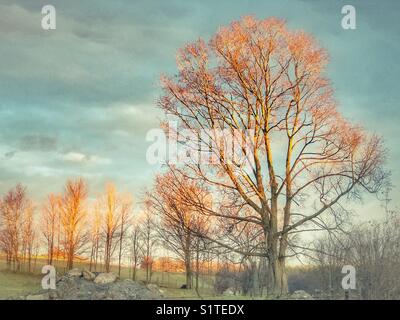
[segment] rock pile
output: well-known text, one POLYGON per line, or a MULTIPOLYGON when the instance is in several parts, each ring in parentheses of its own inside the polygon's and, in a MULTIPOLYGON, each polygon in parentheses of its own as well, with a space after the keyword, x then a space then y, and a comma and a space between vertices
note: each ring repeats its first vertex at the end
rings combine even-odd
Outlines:
POLYGON ((43 290, 40 292, 22 297, 27 300, 142 300, 159 299, 163 297, 162 292, 156 285, 146 285, 142 283, 133 281, 129 279, 121 280, 113 273, 96 273, 85 270, 73 269, 57 280, 56 286, 56 290, 43 290))

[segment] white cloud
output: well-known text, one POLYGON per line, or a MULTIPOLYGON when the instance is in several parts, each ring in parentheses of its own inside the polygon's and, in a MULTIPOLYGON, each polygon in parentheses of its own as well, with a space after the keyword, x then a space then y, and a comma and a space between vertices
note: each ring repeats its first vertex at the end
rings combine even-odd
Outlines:
POLYGON ((77 152, 69 152, 65 154, 64 153, 63 158, 64 160, 70 162, 79 162, 77 163, 83 162, 87 160, 87 156, 84 154, 77 152))
POLYGON ((112 163, 110 159, 100 157, 96 155, 89 155, 78 152, 73 151, 65 154, 62 157, 63 160, 68 162, 81 163, 103 164, 107 164, 112 163))

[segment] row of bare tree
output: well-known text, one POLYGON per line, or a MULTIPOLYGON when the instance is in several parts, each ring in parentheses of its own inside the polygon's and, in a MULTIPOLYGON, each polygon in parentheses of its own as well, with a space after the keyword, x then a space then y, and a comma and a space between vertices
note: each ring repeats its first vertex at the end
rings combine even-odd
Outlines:
MULTIPOLYGON (((89 205, 87 185, 83 179, 71 180, 66 183, 62 194, 49 194, 42 205, 34 205, 28 197, 26 188, 18 185, 7 192, 0 201, 0 252, 4 254, 8 267, 15 271, 20 271, 26 262, 26 271, 31 271, 31 261, 39 257, 46 259, 47 263, 60 266, 64 263, 67 270, 74 268, 74 262, 78 260, 89 264, 89 269, 94 271, 103 270, 109 272, 113 264, 118 265, 119 275, 123 264, 131 266, 132 279, 136 279, 137 269, 141 266, 145 271, 146 282, 151 282, 154 261, 161 247, 167 249, 173 257, 183 262, 186 275, 186 287, 199 289, 199 276, 204 269, 205 263, 209 265, 216 261, 216 265, 238 265, 245 266, 249 263, 254 267, 254 256, 243 257, 228 250, 211 240, 210 232, 227 233, 223 230, 230 229, 230 234, 234 234, 231 225, 225 226, 224 220, 202 214, 189 205, 183 198, 190 196, 203 197, 210 200, 209 195, 195 184, 187 181, 177 179, 172 172, 157 176, 153 189, 146 194, 144 215, 133 215, 131 195, 118 193, 113 184, 108 184, 101 195, 89 205), (193 192, 188 195, 187 190, 193 192)), ((253 230, 249 227, 244 230, 236 230, 237 236, 232 238, 243 246, 252 246, 255 239, 253 230)))
POLYGON ((18 185, 7 192, 0 200, 0 253, 4 255, 8 267, 15 271, 21 271, 23 265, 27 265, 26 271, 31 271, 31 261, 39 257, 46 260, 48 264, 61 266, 64 262, 66 270, 72 269, 76 261, 88 263, 90 270, 111 272, 112 265, 118 265, 118 273, 121 274, 122 265, 130 265, 132 278, 136 279, 137 268, 142 267, 145 271, 147 282, 151 281, 154 261, 161 247, 167 249, 172 256, 182 261, 186 271, 186 287, 191 288, 194 281, 196 290, 199 286, 200 266, 204 266, 204 262, 213 260, 215 256, 210 242, 206 238, 210 223, 209 218, 195 213, 181 201, 167 191, 168 184, 175 182, 171 175, 161 175, 156 180, 154 189, 146 195, 144 213, 133 215, 133 198, 128 194, 119 193, 113 184, 106 185, 105 191, 89 204, 87 184, 83 179, 70 180, 66 184, 62 194, 49 194, 42 205, 34 205, 29 198, 25 187, 18 185))
POLYGON ((30 271, 33 252, 35 245, 35 230, 33 226, 33 206, 26 193, 26 189, 20 185, 17 185, 16 187, 5 194, 0 201, 0 249, 5 255, 5 259, 8 267, 17 270, 21 270, 21 266, 26 262, 28 263, 28 268, 30 271))
POLYGON ((127 195, 118 194, 113 184, 107 185, 105 193, 96 200, 91 211, 87 204, 87 185, 83 179, 76 180, 67 182, 63 194, 50 194, 43 205, 35 208, 29 199, 25 188, 18 185, 3 196, 0 202, 0 250, 4 253, 8 266, 14 270, 20 271, 22 262, 28 261, 29 269, 33 255, 45 255, 48 264, 52 264, 56 260, 65 260, 67 269, 73 268, 74 260, 85 257, 88 252, 88 244, 92 245, 89 251, 90 265, 96 267, 101 253, 102 263, 105 270, 109 272, 112 258, 117 254, 120 273, 124 247, 127 236, 132 206, 132 199, 127 195))
POLYGON ((371 221, 353 226, 348 232, 337 235, 331 234, 321 239, 314 244, 316 249, 312 258, 313 264, 317 267, 319 288, 323 291, 329 291, 338 292, 343 291, 341 287, 341 280, 344 276, 341 272, 343 265, 350 265, 354 267, 356 272, 356 297, 363 299, 400 299, 400 279, 399 275, 400 265, 400 220, 397 214, 391 211, 383 221, 371 221))

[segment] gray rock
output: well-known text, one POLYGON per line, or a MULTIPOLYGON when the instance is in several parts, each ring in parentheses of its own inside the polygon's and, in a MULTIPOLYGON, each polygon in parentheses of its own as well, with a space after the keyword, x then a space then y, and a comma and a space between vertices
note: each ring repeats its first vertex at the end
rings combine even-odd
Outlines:
POLYGON ((226 289, 223 293, 223 295, 227 296, 231 296, 235 294, 234 289, 230 288, 226 289))
POLYGON ((86 269, 84 269, 82 273, 84 279, 85 279, 89 281, 93 281, 96 277, 96 275, 90 271, 86 269))
POLYGON ((300 300, 313 300, 313 298, 310 294, 303 290, 297 290, 292 293, 290 297, 291 299, 300 300))
POLYGON ((165 296, 163 294, 164 292, 155 284, 148 284, 147 287, 151 292, 157 295, 160 295, 161 297, 165 296))
POLYGON ((63 276, 57 281, 55 290, 44 290, 22 297, 23 299, 34 300, 137 300, 162 299, 162 291, 155 285, 151 285, 147 286, 138 282, 133 281, 129 279, 121 280, 117 279, 115 274, 111 275, 107 273, 105 274, 99 274, 98 276, 102 275, 99 279, 106 278, 109 280, 116 279, 112 282, 104 283, 103 280, 99 283, 87 280, 83 277, 71 276, 67 274, 63 276))
POLYGON ((48 292, 48 296, 50 300, 54 300, 58 299, 59 295, 58 297, 58 293, 57 290, 51 290, 48 292))
POLYGON ((110 272, 108 273, 101 273, 94 279, 94 283, 99 284, 107 284, 115 282, 117 280, 117 276, 114 273, 110 272))
POLYGON ((82 271, 80 269, 76 268, 69 270, 67 273, 68 276, 73 277, 81 277, 82 275, 82 271))

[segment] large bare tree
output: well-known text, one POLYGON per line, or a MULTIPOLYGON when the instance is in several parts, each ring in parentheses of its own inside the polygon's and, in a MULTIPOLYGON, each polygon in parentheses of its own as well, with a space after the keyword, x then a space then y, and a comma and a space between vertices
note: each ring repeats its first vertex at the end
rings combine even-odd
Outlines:
POLYGON ((219 30, 208 43, 201 39, 182 48, 177 55, 178 74, 173 77, 162 76, 162 85, 164 93, 158 102, 169 118, 177 121, 178 127, 175 134, 179 140, 185 142, 186 153, 190 151, 190 156, 185 158, 185 165, 177 166, 175 171, 186 178, 204 183, 214 195, 212 205, 207 206, 193 198, 192 205, 196 205, 206 214, 225 218, 238 223, 246 222, 259 226, 263 231, 264 245, 244 254, 267 257, 268 261, 268 290, 270 294, 281 294, 287 291, 285 265, 289 250, 295 250, 291 243, 291 236, 303 230, 319 228, 318 220, 335 213, 338 206, 350 197, 359 197, 362 191, 375 192, 383 185, 386 176, 381 167, 384 160, 384 152, 381 139, 377 136, 368 134, 359 126, 349 122, 338 112, 329 81, 325 77, 327 54, 311 36, 301 31, 289 31, 284 22, 274 18, 260 20, 250 17, 245 17, 219 30), (235 151, 231 154, 229 136, 233 137, 235 151), (252 214, 243 216, 243 207, 251 208, 252 214), (213 161, 201 161, 208 157, 213 161))

